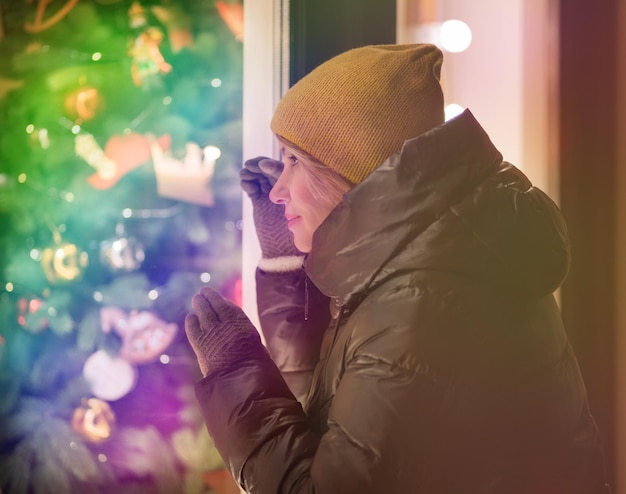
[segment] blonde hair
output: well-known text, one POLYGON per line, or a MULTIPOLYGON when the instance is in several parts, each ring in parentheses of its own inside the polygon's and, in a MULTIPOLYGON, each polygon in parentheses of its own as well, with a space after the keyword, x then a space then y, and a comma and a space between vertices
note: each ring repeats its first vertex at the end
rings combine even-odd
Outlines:
POLYGON ((311 193, 316 200, 326 203, 338 204, 342 199, 344 194, 356 185, 321 162, 317 159, 288 140, 277 134, 277 140, 281 143, 281 147, 285 147, 289 148, 290 153, 294 155, 305 171, 305 177, 311 193))

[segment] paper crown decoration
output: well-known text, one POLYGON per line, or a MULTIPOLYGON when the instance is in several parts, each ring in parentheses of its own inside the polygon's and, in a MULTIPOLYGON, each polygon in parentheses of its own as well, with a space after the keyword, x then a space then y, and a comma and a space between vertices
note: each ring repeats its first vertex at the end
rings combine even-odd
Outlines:
POLYGON ((182 159, 177 159, 168 152, 164 152, 157 142, 152 138, 150 145, 157 183, 157 191, 160 196, 210 207, 214 205, 214 196, 210 186, 215 170, 215 164, 221 153, 216 146, 207 146, 202 149, 198 144, 192 142, 186 143, 185 154, 182 159))

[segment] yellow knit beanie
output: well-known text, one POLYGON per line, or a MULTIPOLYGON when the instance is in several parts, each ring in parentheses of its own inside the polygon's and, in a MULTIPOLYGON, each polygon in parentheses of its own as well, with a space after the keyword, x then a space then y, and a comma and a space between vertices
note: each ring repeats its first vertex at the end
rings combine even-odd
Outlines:
POLYGON ((444 121, 443 96, 439 81, 443 55, 438 48, 429 44, 412 44, 408 45, 378 45, 356 48, 343 53, 323 63, 291 87, 277 105, 271 124, 273 133, 286 139, 354 183, 359 183, 387 158, 401 149, 404 142, 433 128, 444 121))

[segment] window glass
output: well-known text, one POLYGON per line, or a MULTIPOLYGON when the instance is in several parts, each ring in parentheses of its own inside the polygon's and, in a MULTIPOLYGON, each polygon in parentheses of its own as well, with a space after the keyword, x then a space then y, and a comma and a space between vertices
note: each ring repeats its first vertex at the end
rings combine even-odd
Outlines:
POLYGON ((204 429, 193 392, 193 384, 201 377, 183 328, 192 295, 207 284, 241 305, 241 196, 238 175, 242 160, 243 8, 241 1, 167 0, 0 0, 0 425, 0 492, 126 492, 202 492, 209 488, 207 473, 223 466, 204 429))

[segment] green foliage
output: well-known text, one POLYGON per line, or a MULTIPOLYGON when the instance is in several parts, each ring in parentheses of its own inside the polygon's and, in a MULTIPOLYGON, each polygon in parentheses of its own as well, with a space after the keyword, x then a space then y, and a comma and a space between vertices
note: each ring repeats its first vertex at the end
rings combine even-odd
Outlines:
POLYGON ((156 486, 156 492, 164 494, 175 492, 180 489, 179 485, 180 481, 172 451, 159 432, 152 426, 141 428, 127 428, 117 431, 119 449, 111 454, 112 459, 115 463, 115 467, 123 473, 125 471, 129 474, 141 477, 152 477, 156 486))
MULTIPOLYGON (((182 327, 193 294, 207 282, 233 298, 240 267, 240 237, 241 199, 238 182, 241 154, 242 47, 220 17, 213 3, 202 0, 142 0, 147 27, 157 28, 164 36, 158 48, 172 70, 152 75, 142 71, 142 84, 135 84, 132 75, 138 64, 128 50, 144 28, 132 28, 128 19, 132 0, 81 0, 55 23, 34 33, 24 28, 35 21, 37 8, 46 2, 0 1, 0 281, 0 491, 10 493, 136 492, 147 493, 205 492, 200 472, 220 467, 222 462, 204 428, 191 387, 200 374, 182 327), (110 404, 115 419, 109 439, 96 442, 71 424, 74 413, 93 392, 82 371, 87 358, 100 349, 116 357, 122 346, 122 336, 114 331, 103 332, 100 310, 110 306, 129 314, 148 310, 159 320, 179 326, 176 336, 165 352, 170 360, 134 363, 138 381, 128 394, 110 404), (211 207, 158 194, 154 164, 149 153, 120 175, 115 183, 99 188, 92 181, 97 168, 77 151, 77 135, 90 135, 102 153, 113 138, 132 135, 160 137, 166 134, 172 138, 167 154, 182 163, 187 143, 221 148, 211 186, 215 202, 211 207), (145 253, 136 266, 119 267, 104 248, 122 237, 132 237, 145 253), (77 251, 57 249, 68 244, 77 251)), ((49 19, 64 2, 49 2, 43 19, 49 19)), ((122 149, 118 161, 141 151, 138 145, 122 149)))

